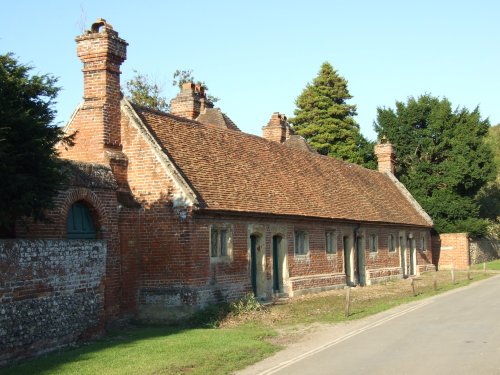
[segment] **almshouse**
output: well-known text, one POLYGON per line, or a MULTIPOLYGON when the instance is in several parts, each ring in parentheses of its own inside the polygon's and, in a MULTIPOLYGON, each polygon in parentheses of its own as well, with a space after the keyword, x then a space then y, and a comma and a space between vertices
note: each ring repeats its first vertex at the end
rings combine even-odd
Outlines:
POLYGON ((158 112, 129 102, 120 92, 120 65, 125 61, 127 44, 105 20, 98 20, 87 32, 76 38, 78 55, 83 63, 84 98, 66 127, 67 134, 77 131, 74 148, 60 148, 61 156, 94 176, 98 170, 110 182, 73 184, 59 194, 56 209, 49 213, 53 223, 32 225, 30 232, 19 232, 19 237, 91 239, 103 239, 107 245, 104 297, 105 321, 131 316, 146 320, 170 320, 210 303, 239 298, 249 292, 264 300, 330 289, 350 285, 367 285, 383 280, 413 275, 431 266, 430 235, 432 221, 393 174, 393 153, 391 144, 376 145, 380 170, 375 171, 314 153, 303 138, 293 134, 283 114, 273 114, 261 137, 244 133, 223 113, 209 102, 202 86, 186 83, 171 104, 171 113, 158 112))

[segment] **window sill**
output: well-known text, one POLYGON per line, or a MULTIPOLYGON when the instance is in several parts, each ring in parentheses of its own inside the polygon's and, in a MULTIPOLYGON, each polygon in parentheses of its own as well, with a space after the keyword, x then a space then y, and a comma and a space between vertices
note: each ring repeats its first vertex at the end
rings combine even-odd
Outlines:
POLYGON ((327 259, 328 260, 336 260, 338 257, 338 253, 326 253, 327 259))
POLYGON ((231 256, 221 256, 219 257, 210 257, 210 262, 211 264, 224 263, 231 263, 233 259, 232 258, 231 256))
POLYGON ((310 254, 308 253, 306 254, 294 254, 294 261, 301 262, 309 262, 310 258, 310 254))

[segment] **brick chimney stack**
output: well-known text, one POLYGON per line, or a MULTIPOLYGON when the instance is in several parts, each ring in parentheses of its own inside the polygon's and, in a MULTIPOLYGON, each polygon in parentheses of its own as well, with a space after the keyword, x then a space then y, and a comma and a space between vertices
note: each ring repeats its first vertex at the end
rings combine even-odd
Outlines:
POLYGON ((378 171, 383 173, 388 172, 394 174, 394 152, 392 144, 388 143, 386 138, 384 136, 380 141, 380 142, 375 145, 374 150, 378 160, 378 171))
POLYGON ((192 81, 182 84, 180 93, 176 97, 172 99, 170 105, 171 105, 170 110, 171 114, 190 119, 195 120, 205 108, 213 108, 213 104, 206 98, 206 88, 199 83, 195 85, 192 81))
POLYGON ((81 136, 76 139, 77 151, 73 157, 82 161, 106 162, 105 149, 121 149, 120 123, 121 119, 120 104, 121 99, 120 84, 120 66, 126 58, 126 48, 128 44, 123 39, 119 38, 118 34, 104 19, 100 19, 92 25, 91 29, 76 38, 77 48, 77 54, 83 63, 84 87, 84 102, 81 108, 78 120, 81 136), (78 144, 80 138, 84 144, 78 144))
POLYGON ((275 112, 272 116, 267 125, 262 128, 263 134, 263 138, 274 141, 280 143, 284 143, 293 133, 293 132, 288 123, 287 118, 284 114, 280 114, 279 112, 275 112))

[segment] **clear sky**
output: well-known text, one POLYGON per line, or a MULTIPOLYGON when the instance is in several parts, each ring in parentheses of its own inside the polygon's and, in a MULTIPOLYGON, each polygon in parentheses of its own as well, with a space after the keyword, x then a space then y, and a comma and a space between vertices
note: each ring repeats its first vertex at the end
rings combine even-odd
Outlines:
POLYGON ((479 105, 483 117, 489 117, 492 125, 500 123, 500 1, 486 0, 357 1, 279 1, 265 0, 243 1, 151 1, 57 0, 37 1, 18 0, 2 2, 0 17, 0 53, 14 52, 21 62, 35 66, 35 72, 51 73, 59 78, 59 85, 63 88, 56 107, 61 125, 67 122, 73 110, 81 100, 83 90, 81 64, 76 55, 75 37, 100 17, 106 19, 129 44, 127 61, 122 66, 122 84, 133 76, 133 68, 163 84, 165 97, 172 98, 178 90, 171 86, 172 73, 177 69, 193 69, 195 77, 208 83, 211 94, 222 99, 217 104, 243 131, 259 135, 273 112, 279 111, 291 117, 295 108, 295 99, 316 75, 322 62, 329 61, 349 83, 349 90, 358 109, 357 120, 364 135, 373 140, 376 136, 373 129, 377 106, 394 107, 395 102, 426 93, 449 99, 455 107, 462 106, 472 109, 479 105))

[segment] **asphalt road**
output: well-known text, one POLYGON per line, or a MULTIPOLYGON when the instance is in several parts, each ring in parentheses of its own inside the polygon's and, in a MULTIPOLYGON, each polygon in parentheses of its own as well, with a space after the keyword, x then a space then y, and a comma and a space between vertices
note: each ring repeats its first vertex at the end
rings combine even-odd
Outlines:
POLYGON ((327 374, 455 374, 500 374, 500 275, 423 301, 400 307, 359 322, 322 330, 314 334, 302 345, 298 344, 272 357, 241 372, 241 374, 255 374, 268 375, 272 374, 301 375, 312 374, 316 375, 327 374))

